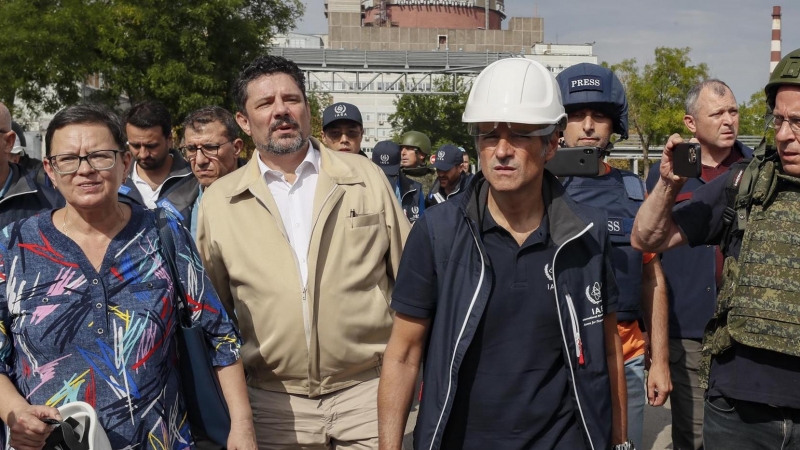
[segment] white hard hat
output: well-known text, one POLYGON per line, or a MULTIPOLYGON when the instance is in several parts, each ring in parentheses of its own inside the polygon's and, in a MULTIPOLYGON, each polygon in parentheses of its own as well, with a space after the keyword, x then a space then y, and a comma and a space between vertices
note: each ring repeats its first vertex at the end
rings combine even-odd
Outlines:
POLYGON ((462 118, 464 123, 503 122, 529 124, 558 124, 563 127, 566 123, 566 115, 561 99, 560 88, 554 76, 538 62, 525 58, 507 58, 492 63, 481 72, 473 83, 462 118))
MULTIPOLYGON (((78 401, 65 404, 58 409, 65 423, 69 423, 73 429, 75 437, 79 442, 83 448, 88 448, 88 450, 112 450, 109 440, 104 430, 100 424, 95 410, 88 403, 78 401)), ((58 448, 68 448, 63 442, 58 448)))

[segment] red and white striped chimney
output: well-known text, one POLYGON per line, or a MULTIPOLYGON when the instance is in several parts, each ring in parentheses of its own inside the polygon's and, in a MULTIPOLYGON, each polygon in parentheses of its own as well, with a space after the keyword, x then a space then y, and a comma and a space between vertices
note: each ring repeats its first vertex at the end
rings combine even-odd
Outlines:
POLYGON ((772 36, 771 47, 770 70, 770 75, 774 69, 780 61, 781 57, 781 6, 774 6, 772 14, 772 36))

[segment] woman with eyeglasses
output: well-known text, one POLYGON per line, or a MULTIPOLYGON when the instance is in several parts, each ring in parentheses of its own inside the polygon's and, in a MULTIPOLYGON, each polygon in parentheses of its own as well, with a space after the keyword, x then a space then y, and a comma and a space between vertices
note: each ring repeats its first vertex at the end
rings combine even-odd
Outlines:
POLYGON ((56 408, 72 401, 84 401, 94 406, 113 448, 166 449, 194 449, 194 441, 186 416, 176 362, 176 306, 173 302, 173 283, 182 283, 191 305, 193 322, 203 328, 232 419, 228 449, 255 449, 252 419, 239 352, 240 338, 207 277, 188 232, 170 218, 180 280, 172 280, 162 252, 155 212, 119 202, 117 193, 131 165, 131 156, 125 149, 124 125, 115 114, 101 106, 77 105, 58 112, 47 128, 44 169, 66 201, 66 207, 11 224, 0 233, 0 417, 10 429, 10 446, 18 450, 41 449, 53 427, 42 420, 61 419, 56 408))

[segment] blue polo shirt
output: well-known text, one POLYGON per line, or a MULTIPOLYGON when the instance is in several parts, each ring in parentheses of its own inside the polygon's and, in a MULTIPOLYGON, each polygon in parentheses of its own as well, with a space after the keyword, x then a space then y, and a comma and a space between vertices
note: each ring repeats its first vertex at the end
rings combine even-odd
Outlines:
POLYGON ((563 344, 550 270, 556 248, 550 239, 547 215, 539 226, 520 246, 508 231, 498 226, 486 207, 482 225, 482 239, 490 263, 494 281, 487 306, 459 370, 458 385, 451 414, 443 436, 441 449, 481 449, 512 450, 535 449, 584 449, 585 443, 577 423, 562 353, 563 344))
MULTIPOLYGON (((707 397, 724 396, 728 398, 766 404, 781 407, 800 409, 800 357, 797 357, 735 343, 731 348, 712 358, 707 397)), ((728 175, 722 175, 696 190, 691 200, 679 205, 673 212, 673 219, 686 237, 691 246, 720 244, 724 236, 723 214, 727 206, 727 197, 725 190, 728 175)), ((741 246, 741 240, 734 239, 725 257, 732 256, 738 259, 741 246)))

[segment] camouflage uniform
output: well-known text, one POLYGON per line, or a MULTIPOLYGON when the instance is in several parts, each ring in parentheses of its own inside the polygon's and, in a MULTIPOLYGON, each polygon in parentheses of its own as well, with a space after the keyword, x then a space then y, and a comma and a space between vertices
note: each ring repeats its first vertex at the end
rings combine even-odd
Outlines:
POLYGON ((422 166, 423 167, 407 168, 403 168, 402 173, 410 179, 414 181, 419 182, 422 186, 425 198, 429 195, 432 187, 437 178, 436 171, 432 167, 422 166))

